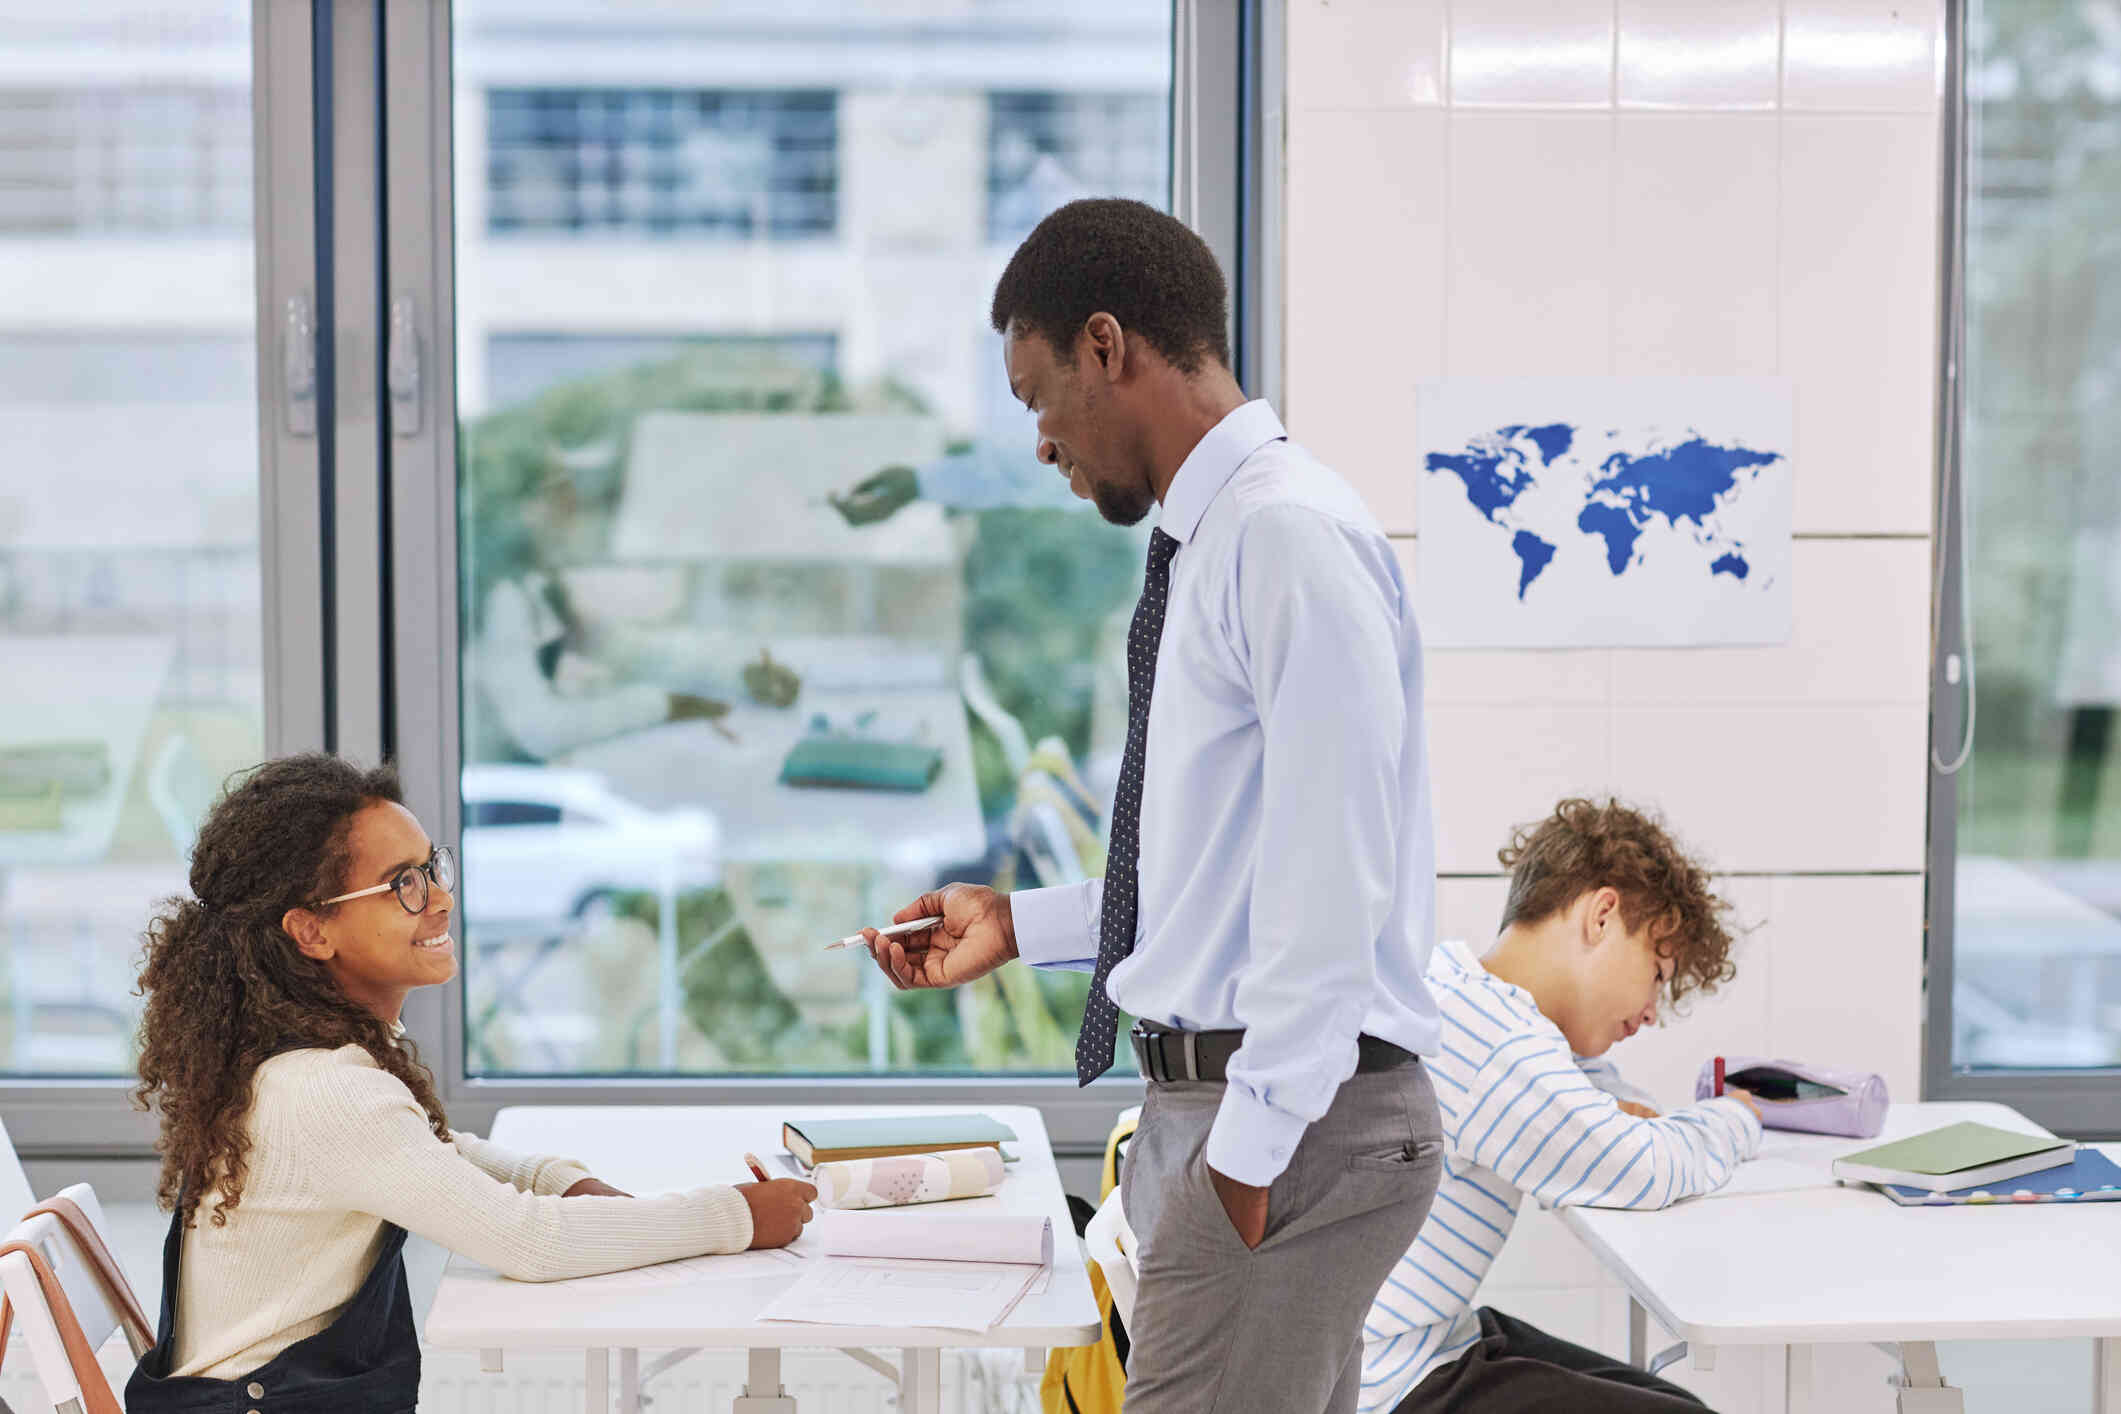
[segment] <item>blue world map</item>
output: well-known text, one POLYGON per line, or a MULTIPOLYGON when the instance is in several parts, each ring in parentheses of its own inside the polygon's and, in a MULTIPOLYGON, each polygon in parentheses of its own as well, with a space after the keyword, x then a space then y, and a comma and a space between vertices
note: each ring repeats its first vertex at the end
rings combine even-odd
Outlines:
POLYGON ((1656 551, 1700 555, 1703 574, 1746 581, 1754 570, 1742 543, 1724 536, 1716 516, 1766 469, 1784 460, 1782 453, 1715 443, 1695 433, 1671 445, 1631 449, 1617 446, 1618 432, 1586 438, 1576 426, 1559 422, 1536 426, 1511 424, 1471 439, 1460 451, 1427 455, 1426 473, 1456 478, 1470 507, 1505 533, 1518 565, 1517 598, 1522 601, 1552 563, 1565 538, 1573 534, 1599 541, 1605 565, 1613 577, 1623 576, 1651 552, 1645 533, 1663 529, 1684 533, 1677 544, 1695 547, 1683 552, 1667 540, 1656 551))

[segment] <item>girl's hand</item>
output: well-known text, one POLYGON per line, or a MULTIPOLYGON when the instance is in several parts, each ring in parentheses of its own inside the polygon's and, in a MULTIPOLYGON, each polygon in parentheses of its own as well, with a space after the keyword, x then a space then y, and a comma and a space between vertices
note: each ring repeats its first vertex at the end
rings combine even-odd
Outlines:
POLYGON ((817 1198, 817 1189, 808 1182, 791 1178, 736 1185, 750 1207, 754 1231, 750 1247, 756 1249, 785 1247, 794 1241, 814 1215, 810 1204, 817 1198))
POLYGON ((593 1177, 589 1177, 579 1181, 563 1193, 562 1197, 593 1196, 632 1197, 632 1195, 610 1186, 593 1177))

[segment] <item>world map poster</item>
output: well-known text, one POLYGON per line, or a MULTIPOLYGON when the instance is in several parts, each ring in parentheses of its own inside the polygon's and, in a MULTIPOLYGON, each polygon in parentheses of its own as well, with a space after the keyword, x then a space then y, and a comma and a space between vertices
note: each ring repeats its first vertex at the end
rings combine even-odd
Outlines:
POLYGON ((1785 378, 1454 379, 1422 384, 1418 391, 1415 474, 1419 479, 1416 562, 1419 615, 1425 641, 1436 647, 1662 647, 1772 644, 1788 640, 1791 618, 1793 394, 1785 378))

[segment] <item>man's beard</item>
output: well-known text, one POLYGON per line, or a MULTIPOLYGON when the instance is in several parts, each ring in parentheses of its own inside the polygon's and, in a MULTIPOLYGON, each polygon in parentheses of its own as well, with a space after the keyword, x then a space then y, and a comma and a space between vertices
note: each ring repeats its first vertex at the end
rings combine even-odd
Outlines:
POLYGON ((1153 495, 1140 488, 1129 489, 1110 486, 1092 481, 1091 486, 1093 502, 1102 517, 1112 524, 1131 527, 1145 518, 1156 503, 1153 495))

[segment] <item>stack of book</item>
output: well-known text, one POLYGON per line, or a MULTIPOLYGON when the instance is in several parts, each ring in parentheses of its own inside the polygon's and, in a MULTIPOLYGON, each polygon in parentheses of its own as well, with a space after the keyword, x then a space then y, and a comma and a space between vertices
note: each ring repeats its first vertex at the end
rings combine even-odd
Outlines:
POLYGON ((2011 1203, 2121 1200, 2121 1167, 2095 1150, 2081 1149, 2072 1141, 2002 1130, 1972 1122, 1963 1122, 1852 1154, 1832 1162, 1836 1178, 1873 1184, 1896 1202, 1905 1205, 2011 1203))

